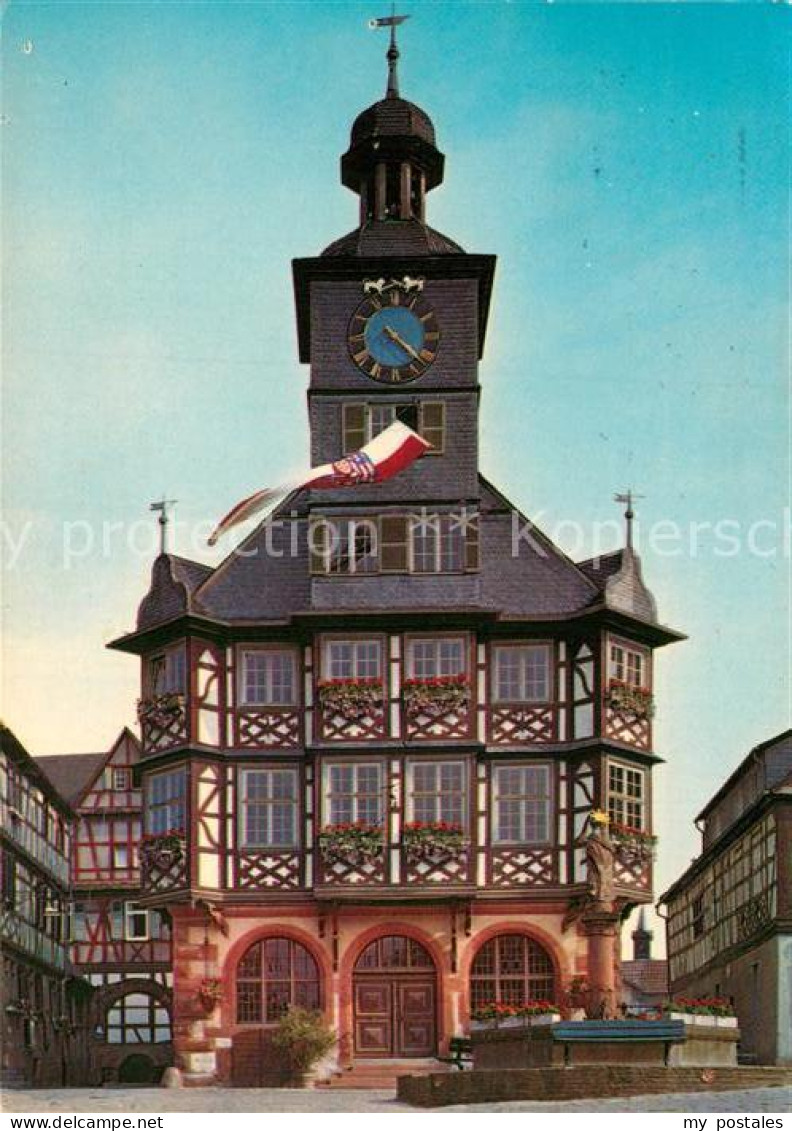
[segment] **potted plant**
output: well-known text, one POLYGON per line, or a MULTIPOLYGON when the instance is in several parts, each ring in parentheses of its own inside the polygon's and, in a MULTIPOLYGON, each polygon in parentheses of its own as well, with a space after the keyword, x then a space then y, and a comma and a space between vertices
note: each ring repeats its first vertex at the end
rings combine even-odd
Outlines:
POLYGON ((167 692, 139 699, 137 705, 138 718, 142 723, 163 729, 169 727, 174 720, 184 718, 186 699, 185 694, 178 692, 167 692))
POLYGON ((471 1014, 471 1029, 499 1029, 522 1028, 528 1026, 554 1024, 561 1020, 561 1014, 558 1006, 548 1000, 537 1000, 518 1004, 499 1002, 491 1002, 477 1008, 471 1014))
POLYGON ((329 714, 340 715, 349 720, 356 720, 373 714, 382 708, 383 698, 383 682, 381 678, 349 678, 347 679, 329 679, 320 681, 318 685, 318 696, 322 709, 329 714))
POLYGON ((695 1025, 705 1025, 728 1028, 737 1028, 737 1021, 732 1005, 727 999, 712 997, 690 998, 677 997, 667 1002, 664 1008, 664 1012, 670 1019, 683 1020, 686 1024, 695 1025))
POLYGON ((367 863, 380 857, 384 850, 383 832, 379 825, 373 825, 365 821, 357 821, 324 826, 320 832, 318 840, 319 850, 325 863, 330 864, 340 862, 358 864, 367 863))
POLYGON ((456 675, 405 679, 403 686, 403 698, 408 713, 412 716, 423 714, 433 717, 451 713, 460 713, 467 709, 470 699, 470 683, 466 674, 460 673, 456 675))
POLYGON ((224 993, 222 983, 220 979, 216 977, 205 977, 200 984, 197 994, 200 1003, 207 1014, 211 1013, 222 1000, 224 993))
POLYGON ((305 1087, 316 1073, 321 1061, 330 1053, 336 1043, 336 1035, 326 1023, 321 1011, 292 1006, 279 1021, 272 1039, 275 1047, 282 1051, 289 1075, 289 1087, 305 1087))
POLYGON ((656 851, 657 838, 647 832, 636 827, 611 821, 609 825, 609 834, 614 845, 621 856, 632 856, 644 860, 653 859, 656 851))
POLYGON ((410 863, 430 860, 441 861, 459 857, 469 843, 460 824, 442 821, 425 822, 415 821, 404 825, 402 833, 402 843, 407 858, 410 863))
POLYGON ((654 714, 654 699, 651 690, 645 687, 638 687, 621 680, 611 678, 605 696, 606 704, 609 708, 629 713, 638 718, 650 719, 654 714))
POLYGON ((147 872, 154 868, 164 871, 183 860, 186 855, 186 841, 184 829, 180 828, 172 828, 160 833, 152 833, 144 834, 139 845, 139 857, 143 871, 147 872))

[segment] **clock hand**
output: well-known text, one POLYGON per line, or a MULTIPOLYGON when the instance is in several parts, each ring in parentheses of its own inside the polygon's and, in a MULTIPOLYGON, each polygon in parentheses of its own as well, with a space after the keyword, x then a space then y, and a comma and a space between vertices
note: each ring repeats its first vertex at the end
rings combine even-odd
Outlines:
POLYGON ((420 354, 394 330, 386 324, 383 328, 387 336, 410 356, 415 360, 420 360, 420 354))

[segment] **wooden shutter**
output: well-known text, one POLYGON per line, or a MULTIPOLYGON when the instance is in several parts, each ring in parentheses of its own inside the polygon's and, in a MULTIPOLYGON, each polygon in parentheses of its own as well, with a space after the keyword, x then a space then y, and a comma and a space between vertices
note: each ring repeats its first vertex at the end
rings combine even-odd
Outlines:
POLYGON ((444 402, 422 402, 420 408, 420 422, 419 431, 422 437, 433 446, 427 454, 443 454, 445 442, 445 414, 446 406, 444 402))
POLYGON ((342 434, 342 450, 344 454, 356 451, 363 447, 366 441, 365 428, 366 405, 358 403, 347 403, 342 406, 343 419, 342 434))
POLYGON ((465 567, 466 571, 477 571, 479 568, 479 528, 480 516, 476 515, 475 517, 467 526, 465 534, 465 567))
POLYGON ((310 521, 308 529, 310 560, 310 573, 315 574, 326 574, 327 570, 327 551, 328 537, 327 520, 322 519, 310 521))
POLYGON ((407 516, 382 516, 380 520, 380 571, 386 573, 406 572, 408 568, 408 521, 407 516))

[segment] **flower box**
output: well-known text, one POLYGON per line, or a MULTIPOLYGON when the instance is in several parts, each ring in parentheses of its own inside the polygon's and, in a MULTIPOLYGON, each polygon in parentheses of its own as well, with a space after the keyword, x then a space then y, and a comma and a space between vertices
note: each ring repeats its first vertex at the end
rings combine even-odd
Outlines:
POLYGON ((142 869, 146 871, 156 868, 163 871, 168 869, 186 858, 186 838, 183 829, 171 829, 162 833, 154 834, 145 834, 141 839, 139 847, 139 856, 142 869))
POLYGON ((497 1002, 488 1003, 474 1011, 471 1018, 471 1029, 503 1029, 526 1028, 536 1025, 548 1025, 556 1023, 561 1020, 559 1008, 548 1001, 537 1001, 517 1005, 509 1003, 497 1002))
POLYGON ((341 862, 355 864, 369 863, 384 855, 384 841, 382 828, 361 821, 353 823, 346 823, 326 826, 321 830, 318 840, 319 851, 325 863, 330 864, 341 862))
POLYGON ((671 1001, 665 1007, 665 1015, 673 1020, 683 1020, 687 1025, 729 1028, 737 1028, 738 1022, 733 1013, 731 1003, 725 998, 679 998, 671 1001))
POLYGON ((539 1026, 556 1024, 561 1021, 561 1017, 560 1013, 551 1012, 553 1013, 540 1014, 529 1018, 529 1024, 532 1026, 539 1026))
POLYGON ((172 725, 174 721, 181 721, 185 716, 186 697, 183 693, 169 692, 160 695, 144 698, 138 700, 137 709, 138 718, 142 724, 165 729, 172 725))
POLYGON ((460 713, 467 710, 470 700, 470 683, 466 674, 427 678, 409 678, 403 682, 403 700, 408 714, 413 717, 422 714, 436 717, 450 713, 460 713))
POLYGON ((652 859, 656 853, 657 837, 649 834, 645 830, 611 821, 608 825, 608 832, 611 840, 619 856, 637 858, 644 860, 652 859))
POLYGON ((613 710, 621 711, 631 714, 637 718, 650 719, 654 714, 654 700, 652 692, 649 688, 635 686, 616 679, 610 679, 605 695, 606 706, 613 710))
POLYGON ((454 823, 446 822, 411 822, 404 826, 402 834, 402 844, 409 862, 413 863, 431 861, 439 863, 459 857, 468 845, 462 826, 454 823))
POLYGON ((366 679, 332 679, 320 681, 318 685, 318 698, 322 709, 329 714, 339 715, 349 720, 361 719, 376 713, 383 708, 383 681, 379 677, 366 679))
POLYGON ((736 1029, 738 1026, 738 1018, 735 1016, 718 1016, 714 1018, 716 1027, 719 1028, 736 1029))

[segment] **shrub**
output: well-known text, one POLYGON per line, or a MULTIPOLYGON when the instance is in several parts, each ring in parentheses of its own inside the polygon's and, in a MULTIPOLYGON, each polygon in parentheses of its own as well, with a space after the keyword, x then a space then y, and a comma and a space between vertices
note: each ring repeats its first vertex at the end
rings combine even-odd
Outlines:
POLYGON ((307 1009, 300 1007, 292 1007, 279 1021, 273 1039, 273 1044, 282 1050, 291 1072, 296 1076, 309 1072, 336 1044, 336 1036, 326 1023, 320 1011, 307 1009))

